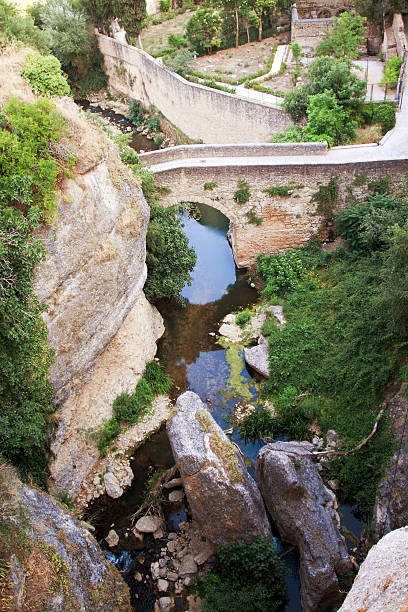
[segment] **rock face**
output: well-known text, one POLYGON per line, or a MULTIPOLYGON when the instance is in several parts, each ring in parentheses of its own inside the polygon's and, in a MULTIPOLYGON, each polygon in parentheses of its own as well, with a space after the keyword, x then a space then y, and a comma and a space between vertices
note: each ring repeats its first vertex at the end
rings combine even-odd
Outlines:
POLYGON ((45 316, 48 332, 48 339, 56 354, 51 374, 52 383, 60 399, 66 399, 73 388, 86 379, 97 358, 117 332, 142 290, 146 277, 145 254, 145 239, 150 212, 134 176, 120 161, 113 147, 109 144, 101 131, 97 131, 88 124, 82 137, 93 139, 99 154, 89 170, 81 156, 81 147, 71 143, 71 149, 80 160, 74 171, 73 178, 66 179, 59 193, 58 216, 54 224, 43 227, 40 235, 47 249, 47 257, 36 269, 35 292, 49 308, 45 316))
POLYGON ((258 456, 255 477, 264 497, 266 505, 284 540, 299 548, 300 557, 301 599, 304 612, 318 611, 338 605, 342 600, 342 595, 339 591, 338 578, 353 569, 344 542, 339 532, 339 518, 335 509, 335 495, 325 487, 310 456, 313 446, 305 442, 277 442, 263 447, 258 456))
POLYGON ((351 612, 362 611, 366 612, 403 611, 408 609, 408 527, 403 527, 388 534, 381 539, 378 544, 372 547, 361 567, 352 587, 339 611, 340 612, 351 612))
MULTIPOLYGON (((129 593, 126 585, 113 565, 106 561, 96 541, 82 525, 67 512, 62 509, 53 498, 34 489, 16 482, 13 487, 12 497, 17 509, 12 522, 19 525, 26 534, 26 539, 19 538, 12 546, 11 569, 10 576, 14 586, 15 602, 14 611, 29 610, 31 612, 53 612, 57 610, 75 610, 82 612, 130 612, 129 593)), ((0 540, 8 535, 2 533, 0 540)))
POLYGON ((184 488, 193 516, 208 539, 214 544, 224 544, 240 538, 250 542, 257 534, 270 539, 271 533, 263 502, 259 490, 247 471, 240 453, 230 442, 197 395, 192 392, 186 392, 177 399, 178 412, 169 420, 168 433, 174 457, 184 483, 184 488))
POLYGON ((377 539, 394 529, 404 526, 408 524, 408 498, 407 494, 408 482, 408 427, 404 426, 408 407, 408 400, 406 396, 407 383, 403 383, 400 388, 391 398, 388 402, 392 433, 396 441, 395 452, 385 472, 385 477, 379 486, 374 512, 375 533, 377 539))
MULTIPOLYGON (((52 448, 50 491, 65 490, 81 508, 91 499, 105 492, 116 498, 131 482, 133 475, 126 460, 101 463, 94 434, 112 415, 112 403, 116 396, 125 391, 133 391, 148 361, 152 360, 156 351, 156 341, 164 331, 160 314, 146 299, 142 291, 146 276, 146 235, 149 218, 149 209, 134 174, 120 160, 118 152, 100 129, 84 119, 73 102, 66 99, 58 103, 58 108, 67 123, 67 134, 62 144, 56 145, 56 157, 69 150, 77 159, 70 177, 63 180, 58 193, 58 214, 54 222, 41 228, 40 235, 47 250, 46 259, 35 270, 35 292, 49 308, 44 316, 48 330, 48 342, 55 350, 55 359, 50 375, 60 407, 58 411, 58 427, 52 448), (111 470, 118 483, 94 484, 95 476, 111 470)), ((129 434, 121 446, 121 456, 136 445, 129 434)), ((158 428, 151 412, 152 425, 145 434, 158 428)))

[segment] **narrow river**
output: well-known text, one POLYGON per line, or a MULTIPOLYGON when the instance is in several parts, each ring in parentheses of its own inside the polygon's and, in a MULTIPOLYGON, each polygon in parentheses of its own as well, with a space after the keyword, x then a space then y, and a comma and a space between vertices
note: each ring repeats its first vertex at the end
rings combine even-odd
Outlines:
MULTIPOLYGON (((235 345, 224 348, 217 343, 216 336, 220 322, 225 315, 255 302, 258 295, 247 274, 235 267, 231 248, 227 239, 228 219, 214 208, 199 204, 199 221, 183 213, 184 231, 198 255, 191 285, 184 288, 181 294, 186 300, 184 306, 168 299, 157 304, 165 322, 166 331, 158 346, 158 358, 174 380, 173 396, 177 397, 186 389, 195 391, 207 405, 222 429, 231 428, 230 418, 236 403, 240 401, 256 403, 259 384, 245 368, 242 347, 235 345)), ((140 506, 146 481, 154 470, 168 468, 174 464, 166 433, 162 431, 152 436, 148 442, 136 451, 131 466, 135 477, 131 487, 120 499, 112 500, 106 496, 93 504, 88 515, 92 517, 98 539, 104 539, 112 525, 121 534, 129 527, 129 516, 140 506)), ((150 585, 136 582, 133 576, 142 555, 150 563, 157 553, 154 541, 143 551, 133 550, 131 546, 114 555, 102 541, 107 557, 121 570, 130 587, 134 609, 140 611, 154 611, 154 594, 150 585)), ((284 560, 288 568, 287 581, 289 596, 286 612, 297 612, 301 610, 300 602, 297 555, 279 540, 274 529, 278 554, 285 553, 284 560)), ((249 471, 253 475, 254 462, 262 443, 244 442, 235 427, 231 439, 238 444, 246 457, 249 471)), ((168 530, 177 530, 179 521, 185 520, 184 508, 168 516, 168 530)), ((182 610, 185 603, 180 599, 179 605, 182 610)))

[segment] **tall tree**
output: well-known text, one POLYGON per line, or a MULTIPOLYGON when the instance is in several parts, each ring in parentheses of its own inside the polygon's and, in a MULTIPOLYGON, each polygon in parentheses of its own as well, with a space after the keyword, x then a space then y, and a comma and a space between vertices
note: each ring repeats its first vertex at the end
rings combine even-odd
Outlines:
POLYGON ((119 23, 126 31, 129 36, 134 37, 138 35, 142 28, 142 23, 146 16, 146 7, 145 0, 82 0, 83 6, 92 19, 96 26, 107 31, 108 31, 112 20, 117 19, 119 23))
POLYGON ((324 38, 319 44, 316 50, 316 55, 331 55, 337 58, 343 58, 356 59, 358 56, 358 50, 364 39, 365 26, 367 19, 357 14, 355 10, 348 12, 343 12, 339 17, 335 18, 333 28, 326 34, 324 38))

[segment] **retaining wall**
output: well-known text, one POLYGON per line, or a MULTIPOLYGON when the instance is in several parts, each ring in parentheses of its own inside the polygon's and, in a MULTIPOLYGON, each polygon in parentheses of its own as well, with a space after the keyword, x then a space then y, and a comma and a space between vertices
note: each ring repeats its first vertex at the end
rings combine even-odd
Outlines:
POLYGON ((98 34, 97 38, 100 50, 104 56, 106 71, 109 77, 109 85, 113 91, 122 96, 140 99, 145 106, 153 105, 190 138, 210 143, 256 142, 266 142, 271 135, 284 130, 291 122, 290 118, 280 107, 244 99, 237 96, 189 82, 166 68, 159 62, 140 49, 117 41, 106 36, 98 34))

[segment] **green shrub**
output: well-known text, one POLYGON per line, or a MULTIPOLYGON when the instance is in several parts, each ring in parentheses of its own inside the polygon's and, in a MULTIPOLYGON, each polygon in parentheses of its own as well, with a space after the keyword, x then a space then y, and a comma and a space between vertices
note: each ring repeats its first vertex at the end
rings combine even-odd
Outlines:
POLYGON ((24 475, 30 474, 41 486, 46 486, 50 439, 53 426, 51 415, 55 411, 52 386, 48 379, 54 352, 47 347, 47 328, 41 316, 45 309, 33 292, 34 267, 46 256, 44 246, 35 233, 42 220, 52 215, 55 205, 56 182, 60 170, 51 153, 51 145, 57 141, 65 124, 50 101, 42 99, 31 105, 13 100, 1 111, 0 132, 0 370, 0 400, 2 408, 0 414, 0 453, 20 469, 24 475))
POLYGON ((56 161, 51 154, 50 144, 57 142, 65 126, 63 119, 57 113, 53 104, 47 100, 41 99, 31 105, 12 99, 4 110, 4 127, 0 127, 0 207, 13 205, 18 206, 26 212, 30 209, 32 215, 35 209, 44 219, 52 216, 55 210, 56 182, 60 169, 56 161), (20 137, 24 133, 24 140, 20 137))
POLYGON ((184 37, 170 33, 168 36, 168 45, 177 49, 180 49, 180 47, 186 47, 188 43, 187 44, 187 40, 184 37))
POLYGON ((291 195, 293 192, 293 187, 287 186, 274 186, 263 190, 263 192, 268 194, 268 195, 272 197, 279 196, 283 197, 291 195))
POLYGON ((198 583, 198 593, 204 600, 204 612, 241 612, 246 609, 252 612, 276 612, 283 611, 286 601, 285 571, 282 563, 277 557, 274 544, 257 536, 250 545, 240 540, 219 548, 217 559, 211 573, 198 583))
POLYGON ((284 97, 284 103, 283 107, 285 112, 289 113, 293 121, 297 122, 307 115, 306 114, 308 103, 310 90, 308 85, 302 85, 301 87, 297 87, 286 93, 284 97))
POLYGON ((164 60, 164 64, 174 72, 178 74, 183 77, 186 77, 191 74, 193 70, 192 66, 192 62, 195 56, 189 49, 180 49, 166 56, 164 60))
POLYGON ((397 85, 402 64, 402 58, 398 56, 394 56, 388 60, 384 69, 384 76, 381 81, 381 84, 387 84, 388 87, 395 88, 397 85))
POLYGON ((146 365, 145 372, 137 384, 134 392, 130 394, 126 392, 119 395, 113 402, 113 409, 115 417, 118 421, 124 421, 132 423, 137 423, 148 411, 156 395, 167 393, 170 389, 172 385, 172 381, 163 371, 160 365, 157 362, 153 361, 146 365))
POLYGON ((47 51, 49 40, 47 33, 41 30, 34 24, 34 20, 30 15, 22 16, 19 12, 15 3, 4 0, 0 0, 0 43, 5 44, 12 42, 20 42, 26 45, 34 48, 41 52, 47 51))
POLYGON ((160 364, 155 361, 147 363, 144 375, 145 380, 149 383, 151 389, 154 394, 163 394, 167 393, 170 389, 172 385, 172 381, 170 377, 164 372, 160 364))
POLYGON ((248 218, 248 223, 254 224, 259 226, 260 225, 261 225, 263 221, 262 217, 256 215, 256 212, 254 207, 253 206, 246 214, 247 220, 248 218))
POLYGON ((160 123, 158 117, 151 117, 147 122, 147 127, 149 132, 156 132, 160 130, 160 123))
POLYGON ((217 183, 212 181, 213 182, 208 182, 204 183, 204 190, 212 190, 217 187, 217 183))
POLYGON ((154 141, 157 146, 159 146, 163 143, 164 137, 162 134, 159 134, 154 137, 154 141))
POLYGON ((280 254, 265 256, 261 253, 258 258, 258 271, 264 281, 264 287, 262 294, 266 299, 270 299, 289 290, 299 288, 301 281, 306 278, 308 270, 300 258, 298 250, 289 249, 285 254, 280 254))
POLYGON ((238 188, 234 194, 234 201, 238 204, 243 204, 249 201, 251 195, 249 189, 249 184, 244 180, 239 180, 237 186, 238 188))
POLYGON ((251 318, 251 314, 249 310, 242 310, 236 317, 236 323, 241 326, 245 325, 251 318))
POLYGON ((383 103, 381 104, 375 105, 372 121, 373 124, 380 124, 382 129, 382 134, 384 135, 395 126, 396 120, 396 111, 395 107, 393 103, 383 103))
POLYGON ((168 12, 170 8, 171 0, 160 0, 159 2, 160 10, 163 12, 168 12))
POLYGON ((126 118, 133 123, 136 127, 142 124, 145 118, 147 111, 143 106, 140 100, 131 99, 129 106, 129 113, 126 118))
POLYGON ((317 206, 316 210, 318 214, 323 215, 327 219, 331 219, 333 215, 335 206, 336 206, 338 200, 339 190, 338 177, 332 177, 327 185, 319 184, 319 190, 312 195, 311 202, 316 202, 317 206))
POLYGON ((97 441, 98 448, 102 457, 104 457, 107 455, 108 447, 112 444, 114 440, 121 432, 120 425, 115 417, 113 417, 107 421, 106 421, 98 433, 98 443, 97 441))
POLYGON ((66 79, 63 75, 61 69, 61 65, 58 59, 51 55, 46 56, 36 55, 29 55, 27 59, 26 63, 21 73, 30 83, 36 93, 42 95, 51 94, 49 95, 63 96, 70 93, 70 88, 66 79))

